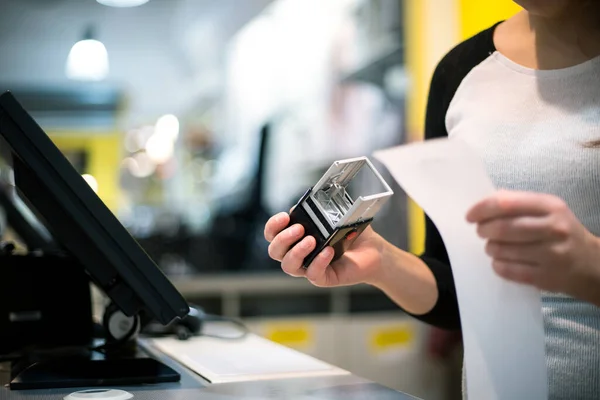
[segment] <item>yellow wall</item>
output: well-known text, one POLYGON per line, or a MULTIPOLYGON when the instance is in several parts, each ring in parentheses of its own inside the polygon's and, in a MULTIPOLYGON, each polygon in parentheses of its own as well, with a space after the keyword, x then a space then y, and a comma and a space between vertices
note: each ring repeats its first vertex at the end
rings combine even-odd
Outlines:
MULTIPOLYGON (((415 141, 422 140, 424 131, 425 113, 431 75, 440 58, 459 41, 458 10, 456 0, 404 0, 405 27, 406 61, 405 65, 410 81, 410 89, 407 94, 407 132, 409 141, 415 141)), ((423 211, 413 202, 409 199, 408 208, 408 226, 409 250, 415 253, 419 253, 423 251, 424 226, 423 211)))
POLYGON ((408 99, 407 104, 407 127, 408 137, 410 141, 421 139, 424 122, 426 98, 428 82, 427 81, 427 71, 425 71, 426 55, 424 50, 426 42, 426 36, 423 22, 426 18, 425 2, 420 0, 406 0, 404 3, 405 7, 404 16, 405 14, 404 32, 406 47, 405 58, 406 68, 410 78, 410 89, 407 94, 408 99))
POLYGON ((118 133, 62 133, 49 133, 50 137, 59 149, 66 152, 71 151, 84 151, 87 155, 87 173, 95 177, 98 183, 98 195, 112 212, 117 211, 119 188, 119 174, 121 139, 118 133))
MULTIPOLYGON (((427 90, 427 79, 425 46, 427 40, 423 22, 427 19, 425 1, 419 0, 404 0, 404 33, 406 46, 405 61, 405 66, 410 79, 410 89, 407 94, 407 111, 406 115, 407 121, 407 135, 409 141, 419 140, 422 136, 423 131, 427 90)), ((421 252, 422 246, 421 242, 424 236, 423 215, 418 205, 409 198, 407 206, 408 247, 410 251, 417 253, 421 252)))
POLYGON ((500 21, 508 18, 518 12, 521 8, 510 0, 459 0, 459 17, 461 38, 466 39, 500 21))
MULTIPOLYGON (((446 52, 461 41, 487 28, 496 22, 509 18, 521 9, 511 0, 405 0, 405 19, 406 69, 411 80, 411 84, 407 99, 407 129, 409 141, 422 140, 424 131, 425 111, 431 76, 436 65, 446 52)), ((413 202, 409 200, 408 209, 409 250, 417 254, 423 252, 424 236, 424 219, 422 210, 413 202)))

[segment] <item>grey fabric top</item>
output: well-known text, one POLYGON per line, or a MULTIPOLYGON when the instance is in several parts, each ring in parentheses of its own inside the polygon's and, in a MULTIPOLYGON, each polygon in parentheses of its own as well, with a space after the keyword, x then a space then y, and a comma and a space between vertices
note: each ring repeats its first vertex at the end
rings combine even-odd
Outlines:
MULTIPOLYGON (((446 115, 446 128, 450 137, 457 137, 471 145, 481 156, 485 163, 488 173, 498 188, 546 193, 555 195, 563 199, 582 223, 595 235, 600 235, 600 149, 585 148, 584 143, 600 139, 600 57, 574 67, 549 71, 535 71, 516 64, 499 53, 494 51, 488 58, 471 70, 461 83, 451 102, 446 115)), ((546 337, 546 350, 550 399, 600 399, 600 308, 559 294, 543 293, 543 313, 546 337)))

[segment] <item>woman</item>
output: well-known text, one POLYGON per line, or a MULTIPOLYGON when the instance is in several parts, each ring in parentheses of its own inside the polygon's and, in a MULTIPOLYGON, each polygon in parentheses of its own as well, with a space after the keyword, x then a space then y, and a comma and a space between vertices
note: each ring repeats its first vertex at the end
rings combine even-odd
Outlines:
MULTIPOLYGON (((542 289, 550 399, 598 399, 600 393, 600 0, 518 0, 524 10, 513 17, 484 31, 455 47, 439 63, 432 79, 426 117, 426 139, 445 136, 459 137, 469 143, 483 158, 489 175, 501 191, 475 205, 464 218, 477 226, 478 234, 486 240, 486 251, 492 257, 494 271, 503 278, 542 289)), ((364 232, 342 258, 330 265, 333 249, 325 249, 305 271, 300 262, 315 246, 315 239, 309 236, 290 248, 304 233, 300 225, 285 229, 290 219, 284 212, 271 218, 264 229, 271 257, 282 262, 283 271, 293 276, 304 276, 316 286, 334 286, 367 283, 380 288, 403 309, 420 320, 445 329, 460 329, 460 322, 455 289, 448 257, 440 235, 430 219, 426 218, 426 243, 424 255, 416 256, 394 247, 371 229, 364 232)))

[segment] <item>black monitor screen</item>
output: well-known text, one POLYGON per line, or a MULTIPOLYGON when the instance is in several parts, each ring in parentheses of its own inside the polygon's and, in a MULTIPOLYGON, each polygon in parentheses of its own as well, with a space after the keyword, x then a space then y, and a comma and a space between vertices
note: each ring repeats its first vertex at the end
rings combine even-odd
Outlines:
POLYGON ((40 218, 61 248, 80 262, 93 280, 121 309, 127 315, 133 315, 144 309, 161 323, 166 324, 178 317, 184 317, 189 311, 188 305, 181 295, 162 272, 96 194, 89 185, 9 91, 0 95, 0 146, 3 154, 9 154, 14 175, 14 183, 22 199, 40 218))

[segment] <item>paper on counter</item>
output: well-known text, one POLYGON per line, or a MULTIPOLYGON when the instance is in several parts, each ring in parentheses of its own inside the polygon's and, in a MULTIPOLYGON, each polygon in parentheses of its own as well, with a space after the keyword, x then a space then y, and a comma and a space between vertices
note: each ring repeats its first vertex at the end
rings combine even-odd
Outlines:
POLYGON ((485 241, 476 234, 476 227, 466 221, 467 211, 486 196, 494 193, 495 189, 481 161, 465 143, 456 139, 437 139, 397 147, 376 152, 374 156, 385 165, 395 180, 434 222, 443 239, 451 262, 458 298, 464 343, 467 395, 470 400, 513 400, 517 399, 542 400, 548 397, 544 334, 540 293, 534 288, 510 282, 499 277, 493 272, 491 259, 485 252, 485 241))
POLYGON ((211 383, 223 383, 307 377, 318 377, 344 375, 351 373, 300 352, 252 334, 249 334, 241 340, 226 340, 219 338, 204 336, 193 337, 185 341, 170 337, 148 339, 141 345, 158 350, 198 374, 211 383))

